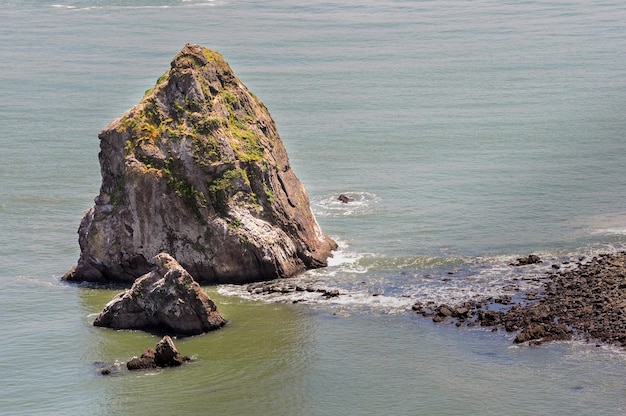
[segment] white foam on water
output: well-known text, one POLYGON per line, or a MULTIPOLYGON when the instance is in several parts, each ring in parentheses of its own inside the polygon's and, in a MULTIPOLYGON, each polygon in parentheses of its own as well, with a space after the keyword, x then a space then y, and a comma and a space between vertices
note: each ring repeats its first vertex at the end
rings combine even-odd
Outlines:
POLYGON ((595 231, 596 234, 613 235, 626 235, 626 228, 607 228, 605 229, 599 229, 595 231))
POLYGON ((328 258, 327 262, 329 267, 336 267, 356 264, 364 255, 358 253, 349 251, 347 243, 339 239, 335 239, 339 248, 332 253, 332 257, 328 258))
POLYGON ((348 191, 339 194, 327 195, 318 201, 313 201, 312 206, 312 210, 316 216, 325 217, 360 216, 367 215, 375 212, 375 207, 382 199, 373 193, 358 191, 348 191), (350 199, 349 202, 342 202, 339 198, 340 194, 350 199))
POLYGON ((626 212, 615 212, 613 213, 605 213, 596 215, 579 217, 573 220, 574 225, 581 229, 582 233, 594 236, 611 235, 621 236, 626 235, 626 212))
POLYGON ((567 253, 555 251, 534 252, 542 259, 542 263, 519 266, 515 265, 518 259, 528 254, 467 257, 460 256, 438 257, 419 256, 404 258, 390 258, 380 255, 351 252, 346 244, 342 242, 336 262, 325 268, 312 270, 290 279, 280 279, 271 283, 279 290, 272 293, 248 291, 248 286, 223 285, 218 290, 221 294, 266 302, 293 303, 303 303, 346 313, 374 311, 384 313, 405 313, 416 302, 456 305, 471 300, 482 300, 507 296, 515 300, 528 291, 540 289, 549 275, 557 271, 571 270, 589 261, 596 255, 607 251, 599 248, 567 253), (324 296, 324 292, 338 291, 339 296, 330 297, 324 296), (295 287, 300 287, 300 291, 294 291, 295 287), (282 293, 279 288, 287 288, 282 293), (558 264, 558 270, 552 267, 558 264))
POLYGON ((340 249, 334 263, 325 268, 312 270, 290 279, 281 279, 268 283, 274 289, 269 293, 254 286, 225 285, 218 287, 218 292, 225 295, 266 302, 295 303, 305 303, 344 312, 373 311, 388 313, 400 313, 408 311, 415 302, 458 304, 470 300, 481 300, 506 296, 513 298, 532 289, 539 289, 548 274, 555 272, 551 265, 559 264, 560 270, 577 267, 577 262, 573 261, 561 266, 563 259, 549 252, 537 252, 543 263, 520 266, 513 265, 521 255, 509 255, 470 257, 455 256, 438 258, 425 256, 402 258, 389 258, 384 256, 351 252, 346 243, 340 243, 340 249), (324 292, 338 291, 339 296, 325 296, 324 292))
POLYGON ((101 10, 109 9, 107 10, 131 9, 135 10, 142 9, 167 9, 175 7, 196 7, 215 6, 219 4, 220 2, 216 0, 180 0, 180 2, 172 3, 174 2, 167 2, 167 4, 143 4, 131 5, 133 4, 115 3, 111 4, 94 6, 92 5, 81 5, 79 1, 74 4, 53 4, 49 6, 56 9, 60 9, 80 11, 101 10))

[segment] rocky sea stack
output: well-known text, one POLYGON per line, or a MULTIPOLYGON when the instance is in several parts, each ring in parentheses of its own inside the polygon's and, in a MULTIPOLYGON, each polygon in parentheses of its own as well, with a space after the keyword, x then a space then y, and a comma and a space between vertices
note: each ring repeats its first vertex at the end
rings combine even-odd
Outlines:
POLYGON ((286 151, 267 108, 236 76, 220 54, 197 45, 188 44, 174 57, 170 68, 136 106, 114 121, 99 135, 102 184, 94 206, 87 211, 79 227, 80 257, 76 266, 64 276, 64 280, 100 282, 120 281, 131 282, 155 267, 149 260, 161 252, 169 253, 200 283, 241 283, 293 276, 307 269, 325 266, 337 244, 323 234, 311 211, 306 190, 291 169, 286 151))

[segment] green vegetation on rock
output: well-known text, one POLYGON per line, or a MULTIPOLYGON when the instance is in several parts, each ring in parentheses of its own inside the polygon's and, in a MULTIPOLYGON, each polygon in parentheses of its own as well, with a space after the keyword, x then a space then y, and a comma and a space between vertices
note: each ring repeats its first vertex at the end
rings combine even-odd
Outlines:
POLYGON ((237 168, 233 168, 223 172, 212 181, 208 186, 209 196, 215 209, 223 215, 227 215, 228 211, 228 202, 231 196, 232 196, 238 191, 241 186, 242 181, 249 186, 250 183, 245 170, 237 168))
POLYGON ((140 102, 101 133, 101 165, 103 184, 92 215, 86 216, 80 230, 81 256, 75 270, 67 275, 68 280, 80 279, 132 281, 146 271, 145 260, 165 247, 173 258, 180 260, 205 282, 235 282, 291 276, 308 268, 323 266, 335 244, 327 236, 322 240, 301 184, 290 169, 287 155, 270 114, 261 101, 249 92, 219 53, 189 43, 174 57, 170 67, 145 94, 140 102), (292 240, 283 244, 280 237, 292 240))
POLYGON ((167 184, 170 189, 174 190, 177 194, 193 211, 196 216, 200 219, 202 219, 202 215, 200 212, 200 206, 205 207, 207 202, 206 198, 203 193, 196 189, 183 173, 181 163, 180 161, 173 159, 167 159, 164 164, 163 171, 167 176, 167 184))

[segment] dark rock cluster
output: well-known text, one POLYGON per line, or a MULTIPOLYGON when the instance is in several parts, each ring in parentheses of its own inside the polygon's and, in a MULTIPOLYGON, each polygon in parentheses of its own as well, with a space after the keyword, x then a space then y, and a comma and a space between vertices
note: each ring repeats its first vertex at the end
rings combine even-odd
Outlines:
POLYGON ((454 306, 418 302, 412 308, 416 313, 432 318, 434 322, 452 322, 458 325, 477 325, 503 329, 509 332, 516 332, 515 343, 539 344, 555 340, 580 339, 616 345, 626 348, 626 252, 612 254, 604 254, 593 258, 587 262, 578 261, 575 268, 551 273, 546 277, 542 290, 528 292, 523 302, 512 302, 508 296, 480 301, 470 301, 454 306))
POLYGON ((539 256, 538 256, 534 254, 531 254, 525 257, 518 258, 516 263, 510 265, 521 266, 533 264, 537 264, 542 262, 539 256))
MULTIPOLYGON (((168 336, 164 336, 157 344, 155 349, 149 348, 145 349, 140 357, 134 356, 126 363, 126 367, 129 371, 181 366, 185 362, 191 361, 190 357, 182 355, 175 346, 172 338, 168 336)), ((108 365, 102 362, 94 363, 100 375, 107 376, 119 375, 119 367, 116 365, 108 365)))
POLYGON ((354 199, 349 197, 348 196, 344 194, 340 194, 338 198, 336 199, 339 201, 346 204, 354 201, 354 199))
POLYGON ((302 286, 276 281, 264 282, 248 285, 247 289, 249 293, 267 295, 274 293, 286 294, 293 293, 300 293, 304 292, 311 293, 319 293, 323 298, 328 299, 338 297, 341 293, 336 289, 314 288, 310 286, 302 286))
POLYGON ((218 329, 225 325, 226 321, 221 315, 213 301, 185 269, 167 253, 161 253, 152 259, 154 270, 138 279, 131 288, 119 294, 105 306, 104 310, 97 316, 94 322, 95 326, 119 329, 135 329, 186 336, 198 335, 207 332, 218 329))

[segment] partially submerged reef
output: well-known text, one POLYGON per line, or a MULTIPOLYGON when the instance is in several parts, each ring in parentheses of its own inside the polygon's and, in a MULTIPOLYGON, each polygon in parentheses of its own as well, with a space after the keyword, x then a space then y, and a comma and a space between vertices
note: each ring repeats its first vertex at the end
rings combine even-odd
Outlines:
MULTIPOLYGON (((573 339, 615 345, 626 349, 626 251, 612 254, 602 254, 592 258, 580 257, 576 263, 552 264, 552 271, 539 280, 538 288, 517 292, 516 296, 477 297, 457 304, 443 304, 432 301, 416 302, 412 305, 412 311, 439 324, 451 324, 459 326, 490 328, 494 331, 502 330, 514 336, 514 343, 536 345, 552 341, 573 339)), ((351 295, 335 289, 328 289, 310 285, 299 285, 292 282, 275 281, 250 284, 247 289, 253 295, 263 295, 308 293, 327 300, 351 295)), ((518 258, 510 267, 523 267, 542 262, 537 255, 518 258)), ((297 298, 292 303, 305 302, 305 297, 297 298)), ((375 292, 372 296, 381 295, 375 292)))
POLYGON ((584 262, 585 258, 580 258, 573 269, 561 270, 558 266, 546 277, 540 290, 533 290, 523 294, 522 302, 514 302, 508 297, 466 302, 460 305, 430 304, 416 303, 412 309, 423 316, 432 317, 434 322, 450 322, 459 325, 478 325, 495 329, 500 328, 512 333, 516 333, 514 343, 528 343, 534 345, 552 341, 578 339, 615 345, 626 348, 626 251, 612 254, 602 254, 584 262))
POLYGON ((170 67, 136 106, 114 121, 99 135, 102 184, 94 205, 85 215, 78 230, 81 253, 77 265, 62 278, 67 281, 110 282, 131 282, 153 269, 150 259, 162 252, 169 253, 200 283, 243 283, 293 276, 307 269, 324 267, 337 244, 322 232, 311 211, 306 190, 293 171, 273 120, 264 104, 238 79, 220 53, 188 43, 174 58, 170 67))

